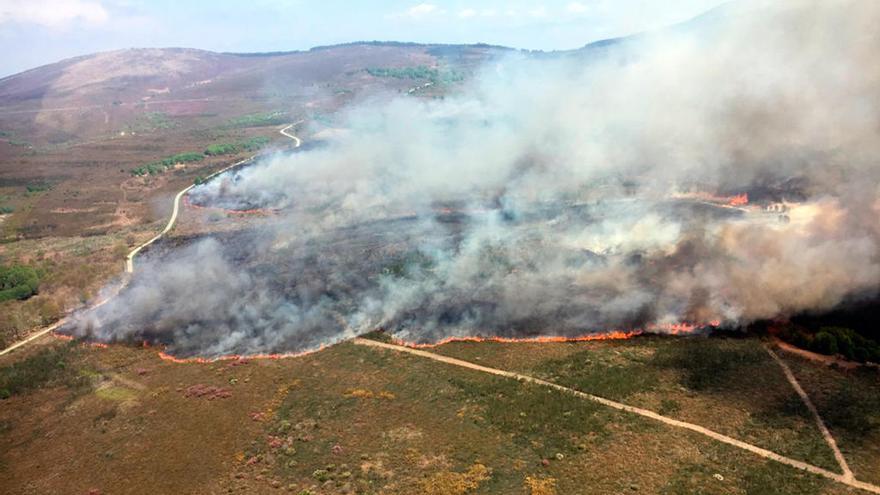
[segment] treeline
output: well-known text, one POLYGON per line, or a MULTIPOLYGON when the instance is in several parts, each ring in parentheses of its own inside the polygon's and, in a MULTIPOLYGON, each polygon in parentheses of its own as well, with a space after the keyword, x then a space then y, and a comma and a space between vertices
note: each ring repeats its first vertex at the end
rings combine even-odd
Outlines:
POLYGON ((862 362, 869 362, 880 363, 880 345, 875 341, 860 334, 853 329, 842 327, 826 326, 818 329, 818 331, 812 332, 797 328, 788 328, 779 336, 784 340, 789 342, 801 348, 810 350, 817 353, 828 355, 840 355, 847 359, 862 362))
POLYGON ((163 172, 179 163, 189 163, 202 161, 204 157, 203 153, 193 152, 186 152, 167 157, 158 161, 152 162, 132 170, 132 174, 136 176, 155 175, 163 172))
POLYGON ((23 265, 12 265, 10 266, 0 266, 0 302, 12 300, 21 300, 26 299, 37 293, 40 279, 40 274, 35 268, 23 265))
POLYGON ((204 152, 191 151, 186 153, 180 153, 161 160, 146 164, 132 170, 131 174, 139 177, 147 175, 157 175, 180 163, 188 163, 199 162, 205 159, 205 156, 215 156, 230 155, 244 151, 251 152, 257 151, 266 146, 271 140, 264 136, 257 136, 246 140, 233 143, 225 143, 213 144, 207 147, 204 152))
POLYGON ((414 67, 397 67, 375 68, 366 68, 367 73, 375 77, 420 80, 428 80, 436 84, 445 84, 459 82, 464 79, 464 74, 460 72, 452 70, 442 70, 426 66, 416 66, 414 67))
POLYGON ((279 125, 287 122, 287 117, 286 112, 276 111, 274 112, 250 114, 234 118, 228 121, 225 127, 234 128, 257 127, 275 125, 279 125))
POLYGON ((271 140, 267 137, 260 136, 234 143, 221 143, 208 146, 202 153, 196 152, 189 152, 177 154, 136 168, 131 171, 132 175, 137 176, 156 175, 163 172, 179 163, 189 163, 202 161, 207 156, 219 156, 233 154, 241 152, 254 152, 266 146, 271 140))
POLYGON ((270 141, 269 137, 260 136, 248 139, 248 140, 235 143, 222 143, 210 145, 205 149, 204 154, 210 156, 218 156, 238 153, 243 151, 252 152, 260 149, 267 145, 270 141))

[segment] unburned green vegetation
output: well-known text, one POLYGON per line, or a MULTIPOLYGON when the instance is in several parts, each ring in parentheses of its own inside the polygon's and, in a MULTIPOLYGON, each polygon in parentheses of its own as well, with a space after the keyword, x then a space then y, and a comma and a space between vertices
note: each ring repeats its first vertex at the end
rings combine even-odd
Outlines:
POLYGON ((869 362, 880 363, 880 343, 861 334, 850 328, 835 326, 822 326, 815 333, 802 328, 790 327, 784 329, 779 337, 802 348, 826 355, 841 355, 846 359, 861 362, 869 362))
POLYGON ((787 357, 786 360, 804 389, 808 393, 858 478, 874 483, 880 483, 880 370, 866 367, 848 371, 814 364, 795 357, 787 357))
POLYGON ((210 156, 217 156, 240 153, 241 152, 254 152, 266 146, 270 141, 269 137, 260 136, 233 143, 221 143, 209 145, 205 150, 203 154, 210 156))
MULTIPOLYGON (((765 459, 696 434, 609 408, 560 391, 397 352, 344 343, 301 358, 183 365, 160 361, 150 349, 111 346, 108 350, 73 346, 71 357, 65 359, 67 374, 92 385, 75 395, 51 386, 11 395, 0 412, 0 457, 7 467, 7 485, 14 494, 30 482, 45 493, 98 489, 107 493, 204 493, 419 494, 515 494, 534 495, 647 493, 670 494, 713 493, 849 494, 844 486, 765 459), (194 387, 224 389, 226 397, 212 400, 187 394, 194 387), (20 413, 44 401, 52 405, 24 415, 20 413), (107 467, 97 472, 82 468, 97 463, 107 467), (73 456, 67 445, 78 445, 73 456), (167 473, 159 481, 154 472, 167 473), (186 462, 187 470, 173 469, 186 462)), ((536 368, 552 369, 551 364, 591 349, 605 353, 603 360, 638 358, 646 366, 655 366, 644 342, 627 341, 622 343, 544 344, 520 348, 509 356, 536 368)), ((467 345, 471 361, 488 363, 506 360, 512 345, 467 345)), ((654 388, 663 390, 664 368, 651 371, 659 381, 654 388)), ((627 385, 628 403, 639 399, 642 393, 627 385)), ((64 384, 56 375, 42 384, 64 384)), ((679 401, 682 411, 694 405, 679 401)))
POLYGON ((227 122, 226 127, 235 128, 257 127, 277 125, 286 123, 287 115, 285 112, 277 111, 271 112, 249 114, 233 118, 227 122))
POLYGON ((9 267, 17 265, 32 268, 38 277, 38 292, 30 297, 0 301, 0 348, 22 338, 29 331, 53 323, 63 315, 65 309, 85 303, 95 296, 100 288, 106 285, 108 280, 123 268, 123 259, 129 248, 122 233, 114 236, 100 236, 30 239, 4 245, 0 254, 0 266, 9 267))
POLYGON ((150 132, 171 129, 179 127, 179 122, 175 121, 167 114, 163 112, 144 112, 135 119, 128 127, 129 132, 150 132))
POLYGON ((69 386, 76 386, 80 384, 81 378, 72 365, 79 347, 73 343, 66 343, 45 348, 21 360, 0 368, 0 399, 4 399, 49 385, 62 384, 69 386))
POLYGON ((204 160, 204 154, 196 152, 185 152, 170 156, 158 161, 152 162, 132 170, 132 175, 139 176, 152 175, 156 175, 178 164, 192 163, 204 160))
POLYGON ((383 78, 407 79, 418 80, 426 80, 436 84, 448 84, 462 81, 465 77, 464 73, 454 70, 437 68, 420 65, 413 67, 381 67, 367 68, 366 72, 372 76, 383 78))
MULTIPOLYGON (((685 432, 609 408, 557 390, 490 375, 391 351, 342 344, 305 359, 304 373, 299 374, 267 426, 267 441, 245 452, 243 472, 259 472, 263 484, 312 493, 585 493, 624 493, 844 493, 843 489, 823 480, 685 432), (479 482, 455 484, 457 491, 431 491, 450 486, 449 480, 467 481, 469 472, 479 482)), ((488 364, 499 347, 469 344, 472 360, 488 364)), ((637 394, 636 387, 627 386, 626 394, 637 394)))
POLYGON ((760 339, 750 338, 694 337, 688 338, 638 337, 630 340, 541 345, 525 344, 478 344, 458 343, 441 346, 437 352, 538 377, 575 389, 651 410, 675 418, 702 425, 719 432, 829 469, 837 467, 832 454, 814 424, 811 415, 785 378, 781 369, 765 350, 760 339))
POLYGON ((47 191, 51 189, 51 187, 49 184, 41 183, 35 183, 31 184, 28 184, 25 189, 28 194, 33 194, 47 191))
POLYGON ((18 265, 4 266, 0 265, 0 302, 12 300, 21 300, 26 299, 37 293, 39 287, 40 275, 38 271, 34 267, 23 265, 18 265))

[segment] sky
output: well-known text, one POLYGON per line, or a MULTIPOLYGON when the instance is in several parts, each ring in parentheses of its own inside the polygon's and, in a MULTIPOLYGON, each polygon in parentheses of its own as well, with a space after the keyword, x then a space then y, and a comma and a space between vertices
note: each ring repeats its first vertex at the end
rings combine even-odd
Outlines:
POLYGON ((184 47, 236 52, 300 50, 316 46, 363 40, 383 40, 448 43, 488 43, 521 48, 547 50, 576 48, 592 41, 655 29, 691 18, 720 4, 724 0, 506 0, 453 1, 359 0, 96 0, 0 0, 0 77, 73 56, 131 47, 184 47))

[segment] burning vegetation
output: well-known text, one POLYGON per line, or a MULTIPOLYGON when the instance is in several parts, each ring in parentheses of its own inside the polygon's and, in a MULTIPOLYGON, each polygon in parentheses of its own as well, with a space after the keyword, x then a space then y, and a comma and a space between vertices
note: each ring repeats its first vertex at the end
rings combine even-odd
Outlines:
POLYGON ((177 358, 303 352, 379 328, 403 342, 429 344, 455 339, 542 340, 623 337, 643 332, 685 333, 820 310, 875 294, 880 278, 877 219, 880 187, 877 93, 880 74, 876 60, 878 6, 864 1, 842 8, 770 9, 770 19, 727 9, 692 30, 664 32, 619 44, 613 50, 576 59, 528 59, 517 56, 491 62, 469 91, 439 102, 395 97, 350 108, 340 118, 348 130, 321 146, 293 154, 281 154, 193 189, 191 205, 272 212, 255 227, 176 245, 159 246, 119 298, 79 317, 68 332, 102 341, 143 341, 168 345, 168 354, 177 358))

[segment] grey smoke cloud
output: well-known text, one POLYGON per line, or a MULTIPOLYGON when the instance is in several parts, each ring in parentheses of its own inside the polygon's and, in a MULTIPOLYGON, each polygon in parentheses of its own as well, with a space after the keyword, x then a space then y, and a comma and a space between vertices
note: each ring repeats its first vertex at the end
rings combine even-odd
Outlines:
POLYGON ((847 299, 876 292, 880 275, 877 256, 880 179, 878 26, 880 6, 871 1, 837 0, 824 2, 748 2, 733 5, 693 25, 631 40, 606 53, 535 60, 517 56, 489 63, 467 91, 440 101, 388 96, 344 111, 345 127, 326 146, 295 154, 280 154, 236 174, 194 189, 193 200, 199 203, 261 205, 281 209, 281 215, 257 229, 217 237, 154 256, 119 299, 81 317, 73 332, 103 340, 159 340, 183 356, 304 350, 380 327, 413 342, 468 335, 574 335, 623 328, 717 321, 731 325, 813 309, 827 309, 847 299), (748 191, 762 204, 787 200, 787 212, 741 210, 680 197, 682 193, 734 194, 748 191))

